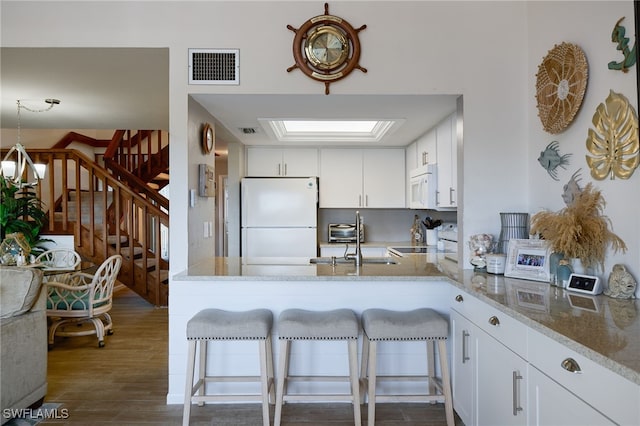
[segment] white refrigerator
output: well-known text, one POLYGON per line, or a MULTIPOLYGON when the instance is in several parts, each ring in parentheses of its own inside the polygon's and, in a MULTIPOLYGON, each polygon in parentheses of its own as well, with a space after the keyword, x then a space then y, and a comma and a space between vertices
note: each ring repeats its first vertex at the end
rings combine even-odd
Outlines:
POLYGON ((317 257, 317 219, 318 197, 318 181, 316 177, 307 178, 243 178, 241 182, 241 253, 244 258, 265 257, 317 257))

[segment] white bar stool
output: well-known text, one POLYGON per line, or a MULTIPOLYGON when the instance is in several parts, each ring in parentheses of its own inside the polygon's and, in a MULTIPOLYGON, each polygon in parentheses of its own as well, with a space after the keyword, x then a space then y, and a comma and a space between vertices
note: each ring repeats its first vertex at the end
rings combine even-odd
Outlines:
POLYGON ((278 320, 277 329, 279 334, 280 346, 274 425, 280 426, 283 403, 287 401, 347 401, 353 404, 355 426, 361 426, 361 421, 358 371, 357 347, 358 338, 360 327, 356 313, 349 309, 340 309, 328 311, 310 311, 298 309, 290 309, 282 312, 278 320), (289 376, 290 347, 293 340, 344 340, 348 342, 349 376, 289 376), (303 381, 310 382, 315 381, 332 382, 349 381, 351 392, 347 394, 287 394, 287 384, 292 381, 303 381))
POLYGON ((380 402, 444 402, 447 425, 454 426, 454 418, 452 404, 452 395, 448 363, 446 343, 448 336, 448 321, 432 309, 423 308, 410 311, 393 311, 381 309, 373 309, 365 310, 362 315, 362 322, 364 339, 362 355, 361 373, 360 375, 368 397, 368 426, 373 426, 375 422, 375 408, 376 400, 380 402), (377 341, 426 341, 428 372, 427 376, 416 375, 412 376, 377 376, 376 372, 377 352, 377 341), (420 381, 428 383, 428 393, 416 395, 376 395, 376 381, 420 381), (438 357, 440 362, 441 378, 437 378, 435 374, 435 359, 434 341, 438 346, 438 357))
POLYGON ((204 309, 192 317, 187 324, 188 359, 183 418, 183 426, 189 425, 191 404, 195 402, 201 407, 205 402, 220 401, 255 401, 262 402, 263 426, 270 426, 269 404, 273 399, 274 378, 271 333, 273 322, 273 313, 265 308, 242 312, 233 312, 216 309, 204 309), (206 376, 207 344, 213 340, 259 340, 260 376, 206 376), (261 382, 261 394, 249 394, 233 395, 227 394, 205 395, 205 384, 212 382, 261 382), (193 386, 196 354, 196 345, 200 343, 198 377, 197 383, 193 386))

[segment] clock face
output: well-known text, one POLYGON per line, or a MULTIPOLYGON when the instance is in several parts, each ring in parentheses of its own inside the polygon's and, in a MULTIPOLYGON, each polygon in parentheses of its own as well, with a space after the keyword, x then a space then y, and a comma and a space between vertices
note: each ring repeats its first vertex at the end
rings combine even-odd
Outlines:
POLYGON ((347 59, 349 55, 349 43, 343 33, 333 27, 327 26, 321 26, 314 30, 307 39, 305 48, 307 57, 312 64, 319 69, 328 70, 334 69, 342 65, 347 59))
POLYGON ((215 134, 214 129, 210 124, 205 124, 202 137, 202 149, 205 154, 209 154, 213 151, 215 143, 215 134))

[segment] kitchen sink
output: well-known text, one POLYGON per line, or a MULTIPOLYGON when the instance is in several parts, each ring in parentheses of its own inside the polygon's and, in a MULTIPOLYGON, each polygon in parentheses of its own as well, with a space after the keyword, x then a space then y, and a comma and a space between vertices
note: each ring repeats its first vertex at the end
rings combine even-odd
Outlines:
MULTIPOLYGON (((343 257, 317 257, 309 259, 311 264, 353 264, 356 262, 352 259, 346 259, 343 257)), ((361 260, 363 264, 398 264, 395 260, 389 257, 365 257, 361 260)))

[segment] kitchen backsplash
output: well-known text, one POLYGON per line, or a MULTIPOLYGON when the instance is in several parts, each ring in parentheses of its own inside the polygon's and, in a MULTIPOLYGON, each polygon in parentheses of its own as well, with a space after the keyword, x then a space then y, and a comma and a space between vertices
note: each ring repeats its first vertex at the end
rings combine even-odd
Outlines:
MULTIPOLYGON (((445 222, 457 222, 456 212, 425 210, 393 209, 361 209, 360 211, 365 227, 365 242, 381 241, 398 242, 410 240, 410 229, 413 223, 414 215, 418 214, 421 220, 428 216, 435 220, 439 219, 445 222)), ((329 223, 355 223, 355 209, 318 209, 318 242, 327 242, 327 231, 329 223)))

